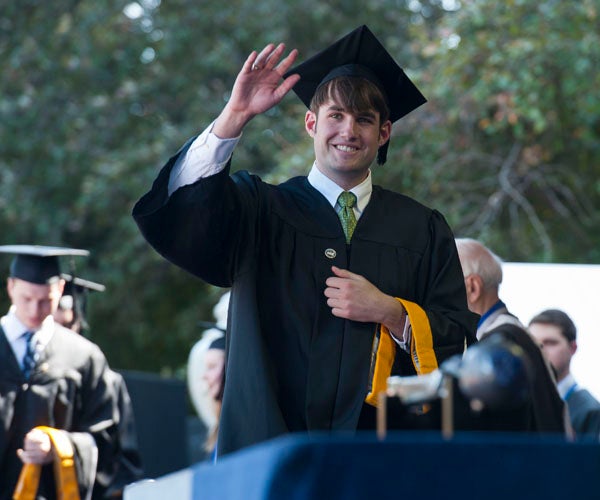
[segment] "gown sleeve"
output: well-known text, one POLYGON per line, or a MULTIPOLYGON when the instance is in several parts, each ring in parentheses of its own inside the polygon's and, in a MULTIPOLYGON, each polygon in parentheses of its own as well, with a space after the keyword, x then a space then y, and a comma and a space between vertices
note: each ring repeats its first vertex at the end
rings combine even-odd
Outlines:
POLYGON ((132 214, 144 237, 155 250, 169 261, 207 282, 219 287, 231 287, 235 273, 243 271, 243 258, 247 261, 255 240, 259 198, 256 193, 260 186, 255 177, 245 173, 229 176, 230 163, 220 172, 180 188, 168 196, 168 184, 170 173, 184 157, 190 142, 188 142, 162 169, 149 191, 134 206, 132 214))
POLYGON ((75 457, 78 481, 82 498, 108 498, 121 498, 124 486, 140 478, 142 474, 131 410, 131 402, 121 376, 110 369, 99 348, 91 357, 82 392, 79 421, 68 434, 76 452, 75 457))

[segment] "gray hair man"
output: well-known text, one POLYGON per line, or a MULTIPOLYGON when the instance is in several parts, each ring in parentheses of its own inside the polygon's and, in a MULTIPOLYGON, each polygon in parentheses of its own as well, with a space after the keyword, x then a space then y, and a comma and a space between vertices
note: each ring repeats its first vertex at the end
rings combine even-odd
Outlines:
POLYGON ((516 316, 509 312, 506 305, 499 297, 499 288, 503 278, 502 261, 499 257, 479 241, 469 238, 456 238, 456 244, 464 276, 467 295, 468 308, 481 316, 477 328, 477 338, 481 339, 482 335, 505 323, 514 324, 524 328, 524 326, 516 316))

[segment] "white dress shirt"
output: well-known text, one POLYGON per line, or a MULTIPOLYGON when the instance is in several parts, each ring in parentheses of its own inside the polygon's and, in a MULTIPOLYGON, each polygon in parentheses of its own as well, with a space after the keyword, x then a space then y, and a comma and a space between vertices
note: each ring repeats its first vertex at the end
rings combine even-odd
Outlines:
MULTIPOLYGON (((29 330, 17 317, 15 313, 15 307, 11 306, 8 313, 0 319, 0 324, 19 364, 23 369, 23 360, 27 346, 27 342, 24 334, 29 330)), ((40 328, 34 334, 32 340, 35 344, 37 351, 42 351, 51 339, 54 329, 54 319, 50 314, 43 322, 40 328)))

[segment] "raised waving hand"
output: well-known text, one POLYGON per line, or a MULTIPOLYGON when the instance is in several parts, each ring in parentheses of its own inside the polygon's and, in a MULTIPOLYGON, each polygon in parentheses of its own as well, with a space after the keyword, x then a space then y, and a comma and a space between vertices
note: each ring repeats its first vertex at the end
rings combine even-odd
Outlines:
POLYGON ((282 77, 294 62, 297 56, 297 49, 292 50, 285 58, 281 59, 286 46, 281 42, 279 45, 269 44, 259 53, 253 51, 246 60, 235 81, 230 98, 226 105, 214 124, 213 133, 222 138, 230 138, 239 136, 243 128, 253 117, 266 111, 279 103, 298 81, 300 76, 296 74, 289 76, 282 81, 282 77))

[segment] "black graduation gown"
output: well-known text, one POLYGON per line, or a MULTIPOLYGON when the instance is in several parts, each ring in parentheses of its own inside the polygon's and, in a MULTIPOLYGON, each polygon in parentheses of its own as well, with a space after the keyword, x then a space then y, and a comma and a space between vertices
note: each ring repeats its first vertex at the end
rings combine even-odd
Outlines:
MULTIPOLYGON (((118 396, 115 392, 118 386, 102 352, 97 346, 74 332, 56 324, 52 338, 43 351, 29 382, 25 382, 20 368, 4 332, 0 329, 0 467, 0 499, 10 499, 22 467, 22 463, 16 454, 16 450, 22 447, 25 434, 35 426, 44 425, 67 431, 75 451, 75 461, 81 498, 87 498, 91 490, 93 499, 104 498, 117 488, 116 481, 124 481, 121 487, 137 478, 122 470, 118 435, 118 396), (97 466, 94 452, 95 446, 98 450, 97 466)), ((38 495, 42 498, 55 499, 55 486, 51 464, 43 467, 38 495)))
MULTIPOLYGON (((473 408, 470 400, 463 392, 456 374, 456 368, 451 368, 455 360, 451 360, 440 368, 445 373, 455 374, 452 378, 453 388, 453 427, 455 431, 498 432, 552 434, 567 436, 568 425, 566 419, 565 405, 559 395, 552 372, 539 347, 525 329, 513 324, 507 323, 498 326, 483 335, 475 349, 501 341, 505 341, 507 345, 515 344, 523 350, 526 369, 525 387, 519 387, 509 401, 508 394, 502 404, 498 403, 493 407, 473 408)), ((388 420, 388 428, 396 430, 440 430, 442 426, 442 401, 437 399, 429 403, 431 410, 424 414, 412 411, 413 407, 402 403, 398 398, 389 398, 388 403, 388 415, 393 414, 395 418, 388 420)), ((506 374, 498 373, 498 387, 511 378, 506 374)), ((483 358, 482 363, 482 371, 491 360, 483 358)), ((511 373, 510 367, 507 373, 511 373)))
POLYGON ((232 288, 228 322, 226 378, 218 442, 219 455, 289 432, 321 430, 355 430, 371 382, 377 326, 333 317, 323 292, 333 264, 361 275, 385 293, 414 302, 423 308, 434 333, 420 343, 430 371, 446 358, 463 351, 466 337, 473 340, 477 317, 468 311, 462 273, 452 233, 442 216, 407 197, 373 186, 372 197, 354 232, 351 245, 347 247, 339 219, 328 201, 301 176, 275 187, 243 171, 229 177, 229 165, 223 172, 177 190, 170 198, 167 193, 168 175, 185 148, 162 169, 151 190, 134 206, 133 215, 147 241, 165 258, 213 285, 232 288))
MULTIPOLYGON (((507 323, 496 327, 482 336, 480 342, 488 342, 495 338, 503 338, 516 344, 523 349, 528 365, 527 377, 528 385, 528 396, 520 410, 511 409, 506 411, 484 412, 477 417, 483 425, 474 429, 483 430, 507 430, 565 434, 567 430, 565 404, 559 394, 550 366, 544 357, 540 348, 531 336, 525 329, 513 324, 507 323)), ((475 424, 475 419, 470 424, 475 424)))
POLYGON ((103 483, 107 485, 105 496, 112 499, 121 498, 125 486, 142 478, 143 474, 143 466, 138 445, 138 440, 134 413, 132 403, 124 377, 120 373, 111 370, 109 378, 112 378, 113 390, 116 397, 116 404, 112 415, 117 425, 117 438, 114 445, 114 461, 107 474, 103 479, 103 483))

